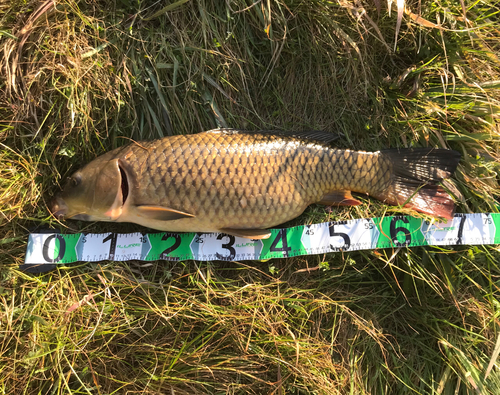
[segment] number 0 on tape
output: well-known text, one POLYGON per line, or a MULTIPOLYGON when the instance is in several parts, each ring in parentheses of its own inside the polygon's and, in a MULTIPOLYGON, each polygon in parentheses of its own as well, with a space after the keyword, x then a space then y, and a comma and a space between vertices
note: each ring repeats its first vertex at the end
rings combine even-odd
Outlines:
POLYGON ((318 254, 340 251, 351 251, 382 248, 409 247, 430 245, 441 246, 457 245, 500 244, 500 213, 482 214, 456 214, 454 218, 445 222, 428 222, 421 219, 408 216, 399 216, 331 222, 271 230, 271 237, 264 240, 252 240, 219 233, 202 234, 198 233, 153 233, 149 234, 135 233, 124 234, 108 233, 97 234, 85 233, 65 235, 53 233, 34 233, 29 235, 25 264, 64 264, 81 261, 92 262, 107 260, 121 261, 134 260, 148 261, 165 260, 175 261, 184 260, 259 260, 318 254))

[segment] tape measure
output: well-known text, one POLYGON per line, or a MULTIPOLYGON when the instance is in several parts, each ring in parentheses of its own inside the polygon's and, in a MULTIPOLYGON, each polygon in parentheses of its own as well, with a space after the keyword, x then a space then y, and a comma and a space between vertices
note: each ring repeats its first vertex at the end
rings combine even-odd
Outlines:
POLYGON ((331 222, 271 230, 271 237, 264 240, 253 240, 220 233, 185 233, 181 234, 164 232, 158 233, 98 233, 61 234, 55 233, 34 233, 29 235, 25 264, 29 265, 58 264, 66 264, 76 262, 95 262, 105 260, 121 261, 136 260, 146 261, 167 260, 171 261, 190 260, 208 261, 213 260, 261 260, 328 253, 342 251, 347 252, 359 250, 433 245, 438 246, 500 244, 500 213, 478 213, 476 214, 456 214, 453 219, 443 222, 431 222, 409 216, 399 216, 331 222))

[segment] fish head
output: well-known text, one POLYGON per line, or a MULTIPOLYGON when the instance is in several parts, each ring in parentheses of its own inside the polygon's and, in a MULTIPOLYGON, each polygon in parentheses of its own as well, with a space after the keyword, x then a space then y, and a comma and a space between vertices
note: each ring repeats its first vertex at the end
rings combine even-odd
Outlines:
POLYGON ((76 219, 90 221, 116 221, 122 213, 124 201, 126 200, 128 193, 128 188, 127 179, 124 171, 120 165, 120 159, 107 160, 104 158, 97 158, 71 176, 66 182, 61 193, 56 195, 52 205, 51 210, 54 216, 59 219, 76 219))

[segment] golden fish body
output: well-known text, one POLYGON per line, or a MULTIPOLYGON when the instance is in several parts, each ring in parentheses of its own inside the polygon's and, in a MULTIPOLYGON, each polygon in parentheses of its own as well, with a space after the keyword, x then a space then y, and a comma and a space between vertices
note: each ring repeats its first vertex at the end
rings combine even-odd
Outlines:
POLYGON ((361 203, 351 196, 351 191, 365 193, 391 204, 402 204, 420 211, 449 218, 453 211, 453 202, 447 194, 434 184, 448 176, 454 171, 460 157, 455 151, 426 149, 401 151, 393 150, 372 153, 335 149, 324 142, 287 135, 219 129, 198 134, 173 136, 153 141, 134 143, 107 153, 96 159, 71 177, 53 207, 54 215, 70 218, 137 223, 158 230, 178 232, 223 232, 250 238, 268 237, 270 233, 264 230, 297 217, 312 203, 356 205, 361 203), (408 180, 404 179, 408 171, 412 177, 408 180))

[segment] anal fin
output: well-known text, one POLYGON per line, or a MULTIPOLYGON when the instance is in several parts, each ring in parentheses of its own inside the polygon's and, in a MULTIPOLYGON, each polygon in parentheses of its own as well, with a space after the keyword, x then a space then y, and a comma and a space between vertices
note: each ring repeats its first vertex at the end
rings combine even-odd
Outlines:
POLYGON ((317 203, 327 205, 350 206, 356 206, 361 204, 360 201, 352 197, 351 191, 345 190, 337 190, 328 193, 317 203))
POLYGON ((271 231, 264 229, 238 229, 224 228, 219 230, 220 232, 235 236, 240 237, 251 239, 268 239, 271 235, 271 231))
POLYGON ((154 220, 165 221, 176 220, 186 218, 190 218, 194 217, 194 215, 184 212, 161 206, 149 205, 142 205, 136 207, 137 212, 140 217, 142 217, 154 220))

